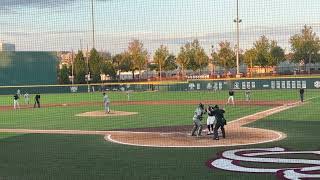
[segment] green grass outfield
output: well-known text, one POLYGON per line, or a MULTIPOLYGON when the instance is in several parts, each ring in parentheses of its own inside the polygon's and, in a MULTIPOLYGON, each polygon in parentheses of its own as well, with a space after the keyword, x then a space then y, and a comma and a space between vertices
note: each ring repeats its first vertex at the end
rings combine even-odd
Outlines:
MULTIPOLYGON (((157 91, 153 92, 134 92, 130 94, 130 100, 135 101, 142 101, 173 100, 211 100, 227 100, 228 96, 228 91, 220 91, 214 92, 210 91, 189 91, 185 92, 177 91, 163 91, 157 91)), ((97 92, 95 93, 74 93, 52 94, 41 94, 41 104, 54 103, 65 103, 88 102, 102 102, 102 93, 97 92)), ((252 100, 299 100, 299 90, 252 90, 251 92, 252 100)), ((111 101, 127 101, 127 94, 124 92, 106 92, 110 97, 111 101)), ((13 105, 13 95, 0 95, 0 105, 13 105)), ((305 97, 308 98, 319 96, 319 90, 312 90, 308 89, 305 93, 305 97)), ((235 99, 241 100, 245 100, 244 91, 242 90, 236 90, 235 93, 235 99)), ((20 104, 24 104, 24 99, 22 96, 20 99, 20 104)), ((31 95, 31 103, 33 103, 34 95, 31 95)))
MULTIPOLYGON (((217 153, 227 149, 236 149, 242 147, 214 148, 153 148, 126 146, 105 141, 102 136, 94 135, 62 135, 40 134, 12 134, 2 133, 0 137, 0 179, 69 179, 108 179, 112 180, 129 179, 171 179, 245 179, 276 179, 273 174, 256 174, 236 173, 210 169, 205 164, 207 160, 215 158, 217 153)), ((191 119, 195 106, 189 105, 174 105, 138 106, 128 105, 126 106, 115 106, 113 109, 139 112, 138 115, 127 117, 116 117, 108 119, 102 118, 74 118, 75 113, 100 109, 100 106, 66 107, 61 107, 0 112, 0 128, 61 129, 106 130, 122 128, 153 127, 167 125, 183 125, 191 123, 191 119)), ((318 138, 320 134, 319 127, 320 98, 316 98, 303 105, 271 116, 249 125, 250 126, 277 130, 285 133, 289 136, 281 141, 243 147, 270 147, 279 146, 295 150, 319 150, 318 138)), ((211 93, 205 92, 185 92, 163 93, 145 92, 147 93, 136 93, 132 95, 133 100, 156 100, 169 99, 174 100, 193 99, 197 100, 208 99, 227 99, 226 92, 211 93)), ((44 95, 43 102, 51 103, 66 102, 101 101, 101 94, 68 94, 44 95)), ((280 90, 282 91, 253 91, 253 99, 270 100, 293 100, 298 99, 298 91, 280 90)), ((239 106, 234 107, 227 107, 227 119, 231 120, 269 108, 256 106, 239 106)), ((117 93, 109 94, 113 100, 126 100, 125 94, 117 93)), ((307 90, 306 98, 316 97, 320 92, 307 90)), ((1 100, 8 98, 2 95, 1 100)), ((240 94, 242 99, 244 95, 240 94)))

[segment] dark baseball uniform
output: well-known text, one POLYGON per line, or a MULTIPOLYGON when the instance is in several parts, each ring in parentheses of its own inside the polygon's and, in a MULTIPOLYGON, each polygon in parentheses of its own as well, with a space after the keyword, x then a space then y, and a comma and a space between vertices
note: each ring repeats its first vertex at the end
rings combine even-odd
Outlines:
POLYGON ((14 100, 14 109, 18 108, 16 107, 20 108, 19 101, 19 95, 17 94, 15 94, 13 98, 14 100))
POLYGON ((222 109, 217 109, 213 112, 215 113, 216 121, 217 121, 214 129, 214 139, 218 140, 219 139, 218 134, 218 130, 220 127, 222 134, 223 138, 225 138, 225 131, 224 126, 226 123, 224 116, 225 111, 222 109))
POLYGON ((37 105, 38 108, 40 108, 40 96, 38 93, 35 97, 34 109, 37 105))
POLYGON ((300 99, 302 103, 304 100, 304 89, 302 87, 299 92, 300 94, 300 99))
POLYGON ((229 92, 229 97, 227 103, 228 105, 230 102, 231 100, 231 102, 234 106, 234 92, 235 91, 231 90, 229 92))

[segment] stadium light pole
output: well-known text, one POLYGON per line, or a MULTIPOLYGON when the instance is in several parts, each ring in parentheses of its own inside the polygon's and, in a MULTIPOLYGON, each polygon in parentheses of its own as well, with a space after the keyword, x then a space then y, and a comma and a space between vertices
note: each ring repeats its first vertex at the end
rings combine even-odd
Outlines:
POLYGON ((88 44, 87 44, 86 59, 86 65, 87 75, 86 73, 87 88, 88 92, 90 92, 90 87, 89 82, 90 78, 89 65, 89 54, 88 50, 89 52, 88 48, 88 44))
POLYGON ((72 85, 74 85, 74 52, 72 49, 72 74, 71 79, 72 77, 71 82, 72 80, 72 85))
POLYGON ((91 11, 92 25, 92 34, 93 48, 95 48, 95 30, 94 15, 94 0, 91 0, 91 11))
POLYGON ((239 25, 242 21, 243 20, 239 19, 239 0, 237 0, 236 3, 237 9, 236 7, 237 11, 236 9, 237 13, 237 15, 236 19, 234 19, 235 24, 236 22, 237 30, 237 37, 236 58, 236 77, 241 77, 239 69, 239 52, 240 50, 239 45, 240 43, 239 40, 240 42, 239 38, 240 40, 239 35, 240 37, 239 32, 239 25))

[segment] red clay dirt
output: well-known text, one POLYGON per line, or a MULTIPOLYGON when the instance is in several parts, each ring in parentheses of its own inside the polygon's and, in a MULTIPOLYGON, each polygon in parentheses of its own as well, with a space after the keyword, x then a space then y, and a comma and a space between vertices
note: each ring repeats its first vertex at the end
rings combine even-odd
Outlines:
POLYGON ((135 129, 127 131, 121 131, 109 132, 109 135, 104 138, 107 140, 113 142, 122 144, 140 146, 163 147, 209 147, 230 146, 245 145, 263 143, 280 140, 287 136, 283 133, 265 129, 252 128, 248 127, 244 127, 244 125, 251 123, 265 117, 288 109, 300 105, 297 103, 293 104, 280 106, 261 112, 241 118, 237 120, 231 122, 225 127, 227 135, 226 139, 214 140, 212 136, 208 136, 203 132, 203 136, 197 137, 190 136, 191 126, 169 127, 148 128, 140 129, 135 129))
MULTIPOLYGON (((111 105, 195 105, 200 103, 200 102, 204 104, 218 104, 222 105, 226 103, 226 101, 222 100, 205 100, 201 101, 197 100, 163 100, 159 101, 115 101, 111 102, 111 105)), ((295 101, 251 101, 249 102, 241 100, 239 100, 235 102, 236 105, 245 106, 281 106, 281 105, 289 103, 293 103, 295 101)), ((85 106, 89 106, 93 105, 98 106, 100 105, 103 106, 102 102, 79 102, 75 103, 55 103, 45 104, 41 105, 42 108, 57 107, 72 107, 85 106)), ((0 111, 4 111, 13 110, 13 106, 0 106, 0 111)), ((20 109, 29 109, 33 108, 33 105, 21 105, 20 109)))

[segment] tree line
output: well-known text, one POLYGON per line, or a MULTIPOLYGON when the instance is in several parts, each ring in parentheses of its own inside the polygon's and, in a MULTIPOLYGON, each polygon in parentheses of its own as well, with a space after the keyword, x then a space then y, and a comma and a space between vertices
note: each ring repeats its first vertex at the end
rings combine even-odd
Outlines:
MULTIPOLYGON (((151 56, 145 48, 142 42, 136 39, 129 43, 127 50, 114 55, 107 53, 99 52, 95 49, 91 50, 87 60, 82 51, 78 51, 75 57, 73 65, 74 71, 74 83, 86 83, 85 76, 89 71, 93 82, 101 82, 100 74, 106 74, 113 79, 119 79, 121 72, 132 72, 133 79, 141 79, 135 76, 135 71, 138 71, 140 76, 143 70, 156 70, 159 74, 161 80, 163 71, 176 70, 178 67, 183 77, 186 73, 186 70, 192 70, 200 74, 202 70, 206 68, 210 63, 223 68, 227 72, 236 66, 236 52, 235 47, 232 47, 231 43, 227 41, 223 41, 218 44, 217 49, 212 46, 211 59, 208 55, 197 39, 187 43, 180 47, 180 50, 177 55, 170 53, 168 47, 162 44, 153 54, 153 62, 148 62, 151 56)), ((318 37, 311 27, 305 25, 301 32, 290 37, 289 41, 292 53, 286 55, 283 48, 278 45, 277 41, 268 39, 266 36, 262 36, 253 44, 252 48, 242 51, 241 49, 239 57, 241 64, 245 64, 250 67, 255 66, 267 67, 268 66, 274 66, 283 61, 289 56, 292 61, 296 63, 311 63, 320 62, 320 57, 319 53, 320 47, 320 41, 318 37)), ((59 72, 59 79, 60 83, 70 83, 69 77, 71 74, 71 67, 63 66, 59 72)))

